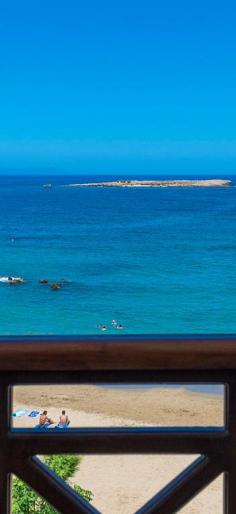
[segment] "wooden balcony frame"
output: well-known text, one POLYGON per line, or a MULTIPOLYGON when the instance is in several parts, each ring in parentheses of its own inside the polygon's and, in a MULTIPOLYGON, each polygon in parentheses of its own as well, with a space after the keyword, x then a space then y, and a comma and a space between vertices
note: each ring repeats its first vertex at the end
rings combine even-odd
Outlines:
POLYGON ((236 336, 178 336, 144 337, 132 336, 112 338, 106 337, 22 337, 0 338, 0 514, 9 514, 11 510, 10 501, 10 475, 14 474, 23 480, 62 514, 97 513, 96 509, 76 494, 38 459, 35 455, 67 453, 86 454, 153 453, 174 454, 200 454, 197 459, 142 507, 138 510, 138 514, 174 514, 220 474, 224 472, 224 514, 235 514, 236 504, 236 336), (225 384, 224 406, 224 427, 197 427, 159 428, 155 427, 125 428, 85 428, 60 431, 37 432, 31 429, 15 429, 11 428, 12 410, 12 389, 13 385, 48 384, 78 384, 87 383, 138 383, 225 384))

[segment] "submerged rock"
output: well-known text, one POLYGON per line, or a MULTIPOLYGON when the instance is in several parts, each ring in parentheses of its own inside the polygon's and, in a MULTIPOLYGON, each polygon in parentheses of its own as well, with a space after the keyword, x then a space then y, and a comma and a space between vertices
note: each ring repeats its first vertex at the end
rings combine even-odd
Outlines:
POLYGON ((61 289, 61 284, 57 283, 52 283, 50 287, 51 287, 52 290, 57 290, 61 289))

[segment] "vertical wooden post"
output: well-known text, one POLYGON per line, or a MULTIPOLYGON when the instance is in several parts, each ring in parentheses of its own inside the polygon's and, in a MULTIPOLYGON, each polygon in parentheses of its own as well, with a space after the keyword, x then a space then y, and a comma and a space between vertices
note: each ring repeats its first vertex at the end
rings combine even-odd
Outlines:
POLYGON ((7 434, 11 424, 11 386, 1 384, 0 389, 0 514, 10 514, 11 510, 11 480, 9 470, 9 461, 7 439, 7 434))
POLYGON ((224 476, 224 514, 235 514, 236 510, 236 377, 232 377, 225 389, 225 423, 226 427, 229 431, 230 436, 230 440, 228 448, 227 463, 227 470, 224 476))

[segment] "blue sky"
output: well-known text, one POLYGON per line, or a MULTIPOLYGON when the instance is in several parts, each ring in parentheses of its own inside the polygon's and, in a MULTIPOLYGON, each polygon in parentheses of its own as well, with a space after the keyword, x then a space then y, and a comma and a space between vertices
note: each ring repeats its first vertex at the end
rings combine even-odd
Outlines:
POLYGON ((35 172, 44 171, 86 173, 187 173, 234 173, 236 168, 236 6, 234 2, 170 0, 165 2, 122 0, 118 2, 104 1, 24 1, 13 0, 0 5, 0 167, 3 172, 7 170, 35 172))

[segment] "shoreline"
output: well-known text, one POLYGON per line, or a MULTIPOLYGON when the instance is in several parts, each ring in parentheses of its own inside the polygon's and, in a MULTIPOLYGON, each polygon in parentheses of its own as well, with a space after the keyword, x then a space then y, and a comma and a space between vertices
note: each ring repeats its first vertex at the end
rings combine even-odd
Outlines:
POLYGON ((187 392, 196 394, 204 397, 208 396, 209 397, 221 396, 224 394, 223 390, 224 386, 220 384, 211 384, 213 385, 205 384, 165 384, 159 383, 161 384, 155 383, 156 384, 149 383, 151 384, 100 384, 96 387, 102 387, 115 390, 115 389, 120 390, 125 390, 154 389, 158 388, 159 389, 166 389, 171 390, 180 389, 180 388, 187 392))

